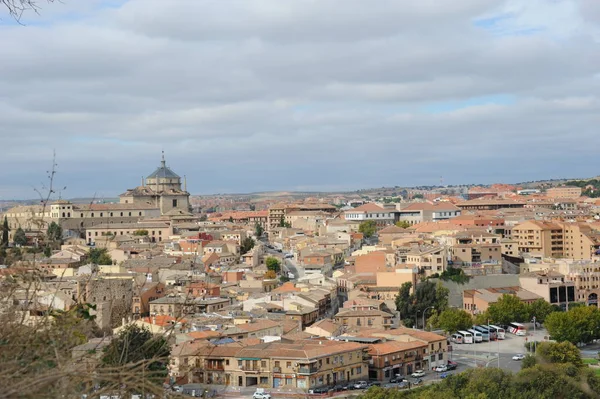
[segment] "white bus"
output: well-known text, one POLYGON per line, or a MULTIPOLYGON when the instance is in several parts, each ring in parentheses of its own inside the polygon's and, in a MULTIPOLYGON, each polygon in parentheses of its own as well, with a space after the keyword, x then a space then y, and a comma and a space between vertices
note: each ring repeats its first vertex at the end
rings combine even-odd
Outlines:
POLYGON ((470 332, 473 336, 473 341, 476 343, 480 343, 484 340, 483 339, 482 333, 474 329, 469 329, 468 332, 470 332))
POLYGON ((478 327, 488 332, 488 336, 490 341, 496 340, 497 339, 497 335, 495 329, 488 325, 479 325, 478 327))
POLYGON ((526 328, 523 324, 515 322, 511 322, 513 323, 509 323, 508 328, 509 332, 518 336, 526 336, 527 332, 526 328))
POLYGON ((473 326, 473 328, 472 329, 478 332, 482 335, 482 340, 485 342, 489 342, 490 340, 490 334, 487 328, 483 326, 473 326))
POLYGON ((463 337, 463 343, 468 344, 472 344, 473 342, 473 334, 467 331, 461 330, 456 333, 460 335, 463 337))
POLYGON ((491 329, 495 330, 496 334, 496 339, 503 340, 505 339, 505 332, 504 328, 493 325, 489 325, 490 329, 491 329))
POLYGON ((458 344, 462 344, 463 342, 463 338, 461 334, 456 333, 451 336, 451 341, 458 344))

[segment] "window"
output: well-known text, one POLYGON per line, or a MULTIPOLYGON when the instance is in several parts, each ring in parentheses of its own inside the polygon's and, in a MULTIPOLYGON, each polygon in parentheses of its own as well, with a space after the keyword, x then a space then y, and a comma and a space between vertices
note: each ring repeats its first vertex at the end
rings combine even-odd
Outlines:
POLYGON ((289 360, 287 363, 286 361, 286 366, 287 368, 291 368, 291 363, 289 360))
POLYGON ((230 362, 229 364, 229 359, 226 359, 225 361, 225 365, 229 366, 230 362))
POLYGON ((139 216, 142 216, 142 212, 139 212, 139 216))
POLYGON ((130 213, 129 211, 128 216, 131 217, 132 215, 131 211, 130 213))
POLYGON ((439 353, 438 356, 438 360, 443 360, 443 353, 439 353))
POLYGON ((178 205, 178 201, 177 199, 173 199, 172 201, 172 205, 173 207, 177 207, 178 205))
POLYGON ((266 361, 262 360, 264 361, 261 361, 261 368, 266 368, 266 361))
POLYGON ((275 361, 275 367, 280 367, 280 361, 275 361))

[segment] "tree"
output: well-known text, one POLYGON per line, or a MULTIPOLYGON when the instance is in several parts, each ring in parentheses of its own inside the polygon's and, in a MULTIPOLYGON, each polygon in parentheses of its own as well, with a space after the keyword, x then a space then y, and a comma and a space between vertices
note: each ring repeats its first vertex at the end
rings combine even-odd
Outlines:
POLYGON ((537 363, 537 359, 534 355, 528 354, 527 354, 523 360, 522 358, 521 369, 523 369, 530 368, 535 366, 537 363))
POLYGON ((279 260, 276 258, 272 257, 268 257, 265 262, 267 269, 270 270, 274 271, 275 273, 279 273, 281 268, 281 264, 279 260))
POLYGON ((204 222, 202 221, 207 221, 208 218, 206 214, 204 214, 200 216, 199 221, 204 222))
POLYGON ((286 222, 284 217, 283 214, 280 218, 279 225, 279 227, 290 228, 291 228, 291 224, 288 222, 286 222))
POLYGON ((265 273, 264 278, 267 279, 275 279, 277 276, 275 271, 273 270, 269 270, 265 273))
POLYGON ((104 368, 116 367, 130 365, 142 365, 148 379, 157 383, 161 382, 167 376, 167 369, 170 352, 170 347, 167 340, 161 335, 153 335, 148 329, 140 327, 136 325, 129 325, 122 330, 104 349, 101 361, 104 368))
POLYGON ((438 324, 434 327, 440 328, 447 333, 451 333, 455 332, 459 330, 466 330, 472 328, 473 324, 473 319, 471 315, 467 312, 461 309, 453 308, 448 308, 441 312, 437 318, 437 322, 438 324))
POLYGON ((400 312, 400 317, 405 319, 409 317, 410 298, 412 286, 412 282, 407 282, 402 284, 400 288, 398 293, 395 298, 396 309, 400 312))
POLYGON ((55 222, 51 222, 48 227, 47 230, 46 236, 48 241, 54 244, 55 243, 62 243, 62 239, 63 233, 61 226, 59 225, 55 222))
POLYGON ((112 259, 106 248, 91 248, 88 254, 88 259, 90 263, 98 265, 112 265, 112 259))
POLYGON ((569 342, 542 342, 537 346, 536 355, 548 362, 553 363, 569 363, 577 367, 583 367, 583 363, 579 349, 576 346, 569 342))
POLYGON ((374 235, 376 231, 376 226, 377 228, 375 221, 369 220, 361 223, 360 222, 359 228, 359 232, 363 234, 365 238, 368 238, 374 235))
POLYGON ((255 224, 255 236, 259 238, 263 235, 264 231, 264 229, 261 224, 260 225, 257 221, 255 224))
POLYGON ((529 313, 528 307, 516 296, 507 294, 503 294, 498 300, 497 302, 490 305, 487 310, 490 319, 494 322, 500 324, 508 324, 512 322, 517 322, 528 321, 529 313))
POLYGON ((255 245, 255 241, 250 237, 246 237, 242 242, 241 246, 240 247, 240 251, 242 255, 250 251, 255 245))
POLYGON ((46 258, 50 258, 48 257, 52 256, 52 250, 50 246, 45 246, 44 249, 44 255, 46 258))
POLYGON ((7 247, 9 244, 9 230, 10 232, 8 221, 6 216, 5 215, 2 230, 2 236, 0 242, 0 246, 7 247))
POLYGON ((232 223, 234 222, 234 220, 232 216, 229 217, 229 222, 232 223))
MULTIPOLYGON (((8 11, 11 17, 15 19, 18 23, 20 21, 23 15, 27 11, 32 11, 37 13, 40 8, 39 1, 37 0, 0 0, 0 5, 4 6, 8 11)), ((54 2, 54 0, 45 0, 49 3, 54 2)))
POLYGON ((424 199, 424 195, 422 194, 415 194, 411 197, 414 199, 424 199))
POLYGON ((396 226, 402 228, 406 229, 407 228, 411 226, 411 224, 407 221, 399 221, 395 223, 396 226))
POLYGON ((567 341, 576 344, 582 342, 586 343, 590 342, 594 339, 600 338, 600 311, 595 307, 588 306, 584 307, 577 307, 566 312, 552 312, 547 316, 544 324, 550 335, 553 339, 559 342, 567 341))
POLYGON ((537 322, 542 323, 544 322, 549 314, 554 312, 555 310, 552 305, 543 299, 540 298, 532 303, 527 305, 528 309, 529 317, 532 321, 533 317, 535 317, 537 322))
POLYGON ((415 319, 423 316, 423 312, 432 307, 438 312, 441 312, 447 308, 448 298, 449 291, 444 287, 440 283, 436 284, 430 281, 424 281, 416 285, 414 292, 410 294, 412 286, 410 282, 404 283, 400 288, 395 300, 397 309, 399 312, 405 326, 412 326, 415 319))
POLYGON ((148 230, 144 229, 141 229, 134 231, 133 235, 136 236, 148 236, 149 234, 148 230))
POLYGON ((25 233, 23 229, 19 227, 15 232, 13 239, 14 243, 18 246, 25 246, 27 243, 27 238, 25 233))

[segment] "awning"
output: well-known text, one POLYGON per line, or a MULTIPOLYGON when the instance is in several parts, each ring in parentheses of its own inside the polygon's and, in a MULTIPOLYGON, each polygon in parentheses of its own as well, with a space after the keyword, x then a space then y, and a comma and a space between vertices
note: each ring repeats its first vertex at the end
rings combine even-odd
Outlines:
POLYGON ((239 360, 250 360, 254 361, 261 360, 261 358, 239 358, 239 360))

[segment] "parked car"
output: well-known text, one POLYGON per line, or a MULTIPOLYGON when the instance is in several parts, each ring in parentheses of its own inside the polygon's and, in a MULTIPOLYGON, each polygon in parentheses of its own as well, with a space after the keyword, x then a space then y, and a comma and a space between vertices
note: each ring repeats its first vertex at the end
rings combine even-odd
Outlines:
POLYGON ((397 376, 391 378, 390 383, 399 383, 403 381, 406 381, 406 378, 402 376, 398 375, 395 375, 397 376))
POLYGON ((397 384, 397 387, 401 389, 408 388, 409 386, 409 382, 407 381, 401 381, 401 382, 397 384))
POLYGON ((343 390, 347 389, 346 385, 338 384, 333 387, 333 391, 338 392, 343 391, 343 390))
POLYGON ((364 389, 368 388, 369 385, 368 384, 366 381, 358 381, 358 382, 354 384, 354 388, 357 389, 364 389))
POLYGON ((447 370, 455 370, 458 366, 458 364, 457 363, 452 361, 448 361, 447 368, 447 370))
POLYGON ((412 385, 422 385, 423 381, 421 378, 417 378, 412 381, 412 385))
POLYGON ((377 386, 381 386, 381 382, 377 381, 369 381, 368 383, 368 387, 377 386))
POLYGON ((258 392, 258 391, 253 394, 253 399, 271 399, 271 395, 269 393, 263 392, 258 392))
POLYGON ((425 376, 425 372, 422 370, 417 370, 411 374, 411 377, 416 378, 420 378, 425 376))
POLYGON ((445 365, 442 365, 435 367, 435 371, 438 372, 444 372, 448 371, 448 367, 445 365))
POLYGON ((331 389, 332 388, 326 387, 317 387, 319 388, 314 388, 309 390, 309 394, 324 394, 328 393, 331 389))
POLYGON ((450 376, 450 373, 444 372, 445 373, 441 373, 440 376, 441 379, 444 379, 450 376))
POLYGON ((525 355, 523 354, 517 354, 513 356, 512 359, 513 360, 519 361, 524 359, 525 357, 525 355))

